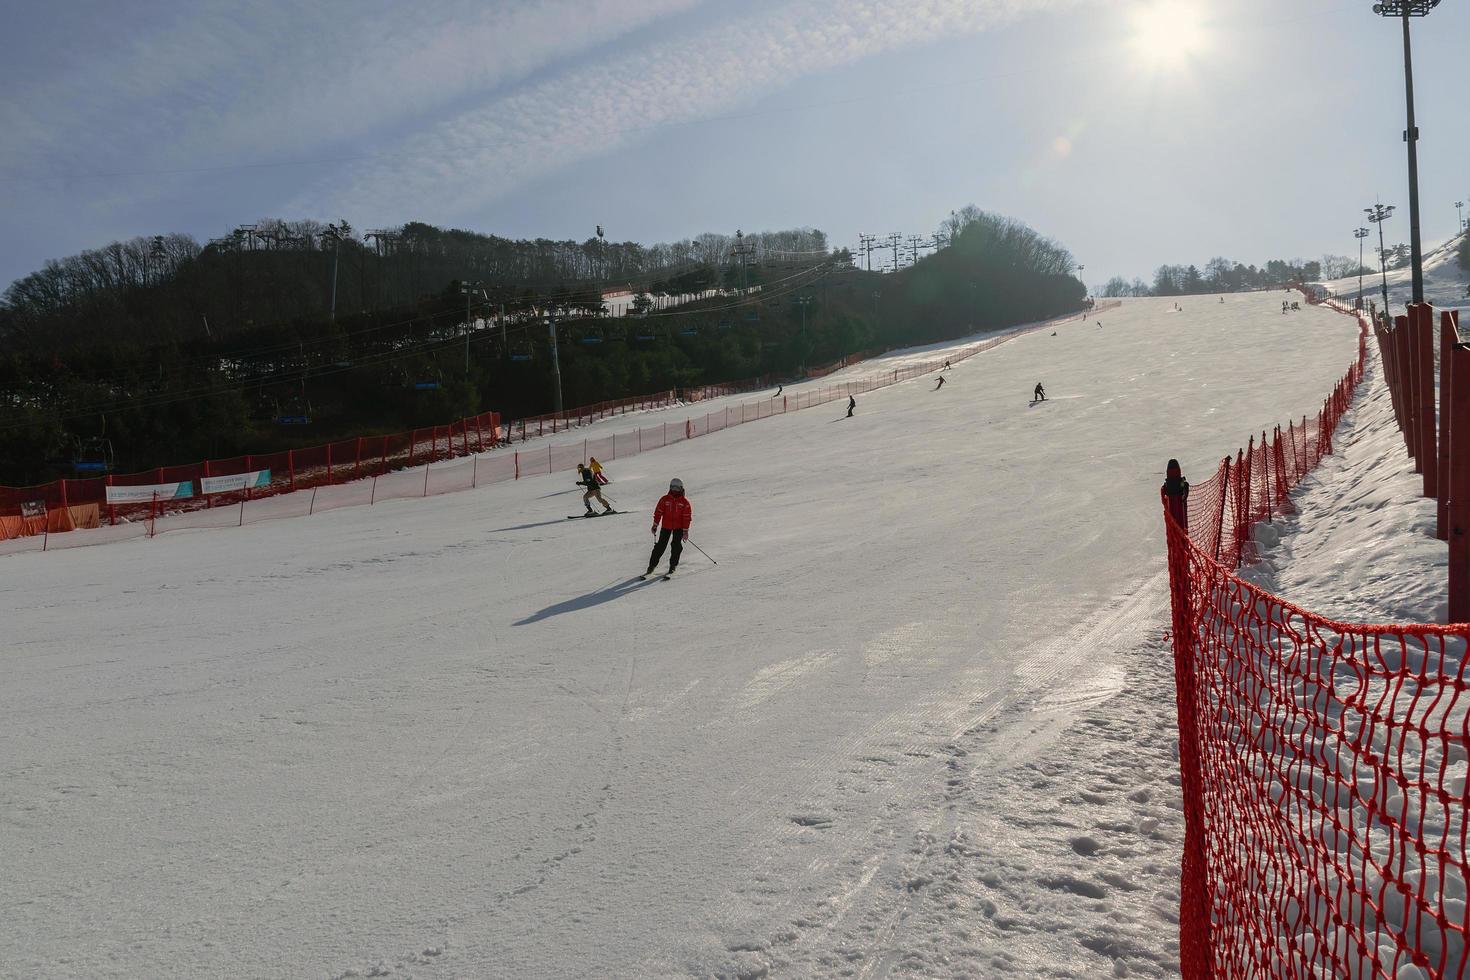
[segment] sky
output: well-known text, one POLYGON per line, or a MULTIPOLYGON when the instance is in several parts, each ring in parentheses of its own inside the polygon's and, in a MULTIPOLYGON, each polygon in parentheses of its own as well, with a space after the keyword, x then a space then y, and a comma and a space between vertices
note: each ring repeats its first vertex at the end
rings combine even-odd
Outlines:
MULTIPOLYGON (((1362 0, 746 0, 737 4, 698 0, 315 0, 28 4, 7 0, 0 43, 0 285, 59 257, 138 235, 185 232, 203 241, 264 217, 346 219, 361 230, 419 220, 513 237, 589 239, 599 223, 613 240, 669 241, 711 231, 821 227, 835 245, 856 246, 859 233, 931 234, 948 212, 969 203, 1019 219, 1070 248, 1093 285, 1115 275, 1148 277, 1159 264, 1353 254, 1363 207, 1377 199, 1400 206, 1386 227, 1390 243, 1409 240, 1401 32, 1362 0)), ((1414 25, 1423 238, 1431 244, 1456 233, 1455 200, 1470 200, 1470 127, 1463 126, 1463 45, 1470 32, 1470 5, 1451 0, 1414 25)))

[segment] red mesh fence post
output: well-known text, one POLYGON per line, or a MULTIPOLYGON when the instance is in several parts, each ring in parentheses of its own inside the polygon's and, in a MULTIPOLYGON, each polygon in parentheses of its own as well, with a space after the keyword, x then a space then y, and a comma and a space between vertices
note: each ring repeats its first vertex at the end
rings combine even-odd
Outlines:
POLYGON ((1415 472, 1419 472, 1417 460, 1416 423, 1415 415, 1418 404, 1414 388, 1415 361, 1412 348, 1412 333, 1407 316, 1395 317, 1396 356, 1399 362, 1399 371, 1403 417, 1401 426, 1403 430, 1408 454, 1416 461, 1415 472))
POLYGON ((1267 521, 1273 520, 1273 504, 1270 479, 1271 459, 1271 453, 1265 430, 1263 430, 1261 443, 1262 461, 1263 494, 1267 521))
MULTIPOLYGON (((1449 510, 1448 619, 1455 623, 1470 622, 1470 383, 1454 385, 1451 393, 1449 510)), ((1470 349, 1457 344, 1452 348, 1453 376, 1470 378, 1470 349)))
POLYGON ((296 488, 295 483, 294 450, 288 450, 287 455, 289 490, 294 492, 296 488))
POLYGON ((413 430, 410 434, 409 445, 409 455, 407 464, 409 468, 413 467, 415 462, 414 458, 417 441, 417 430, 413 430))
POLYGON ((358 436, 356 440, 354 467, 354 479, 360 478, 361 474, 361 466, 363 438, 358 436))
POLYGON ((1420 449, 1420 462, 1423 475, 1423 496, 1434 498, 1437 494, 1438 451, 1436 443, 1436 420, 1435 416, 1433 351, 1434 341, 1433 307, 1426 303, 1417 305, 1415 315, 1418 361, 1419 429, 1417 438, 1420 449))
POLYGON ((1449 310, 1441 313, 1440 340, 1439 418, 1440 428, 1438 436, 1438 494, 1436 535, 1439 540, 1448 540, 1449 532, 1450 433, 1451 429, 1450 404, 1454 376, 1453 371, 1455 359, 1452 355, 1453 346, 1458 339, 1456 318, 1449 310))
POLYGON ((332 445, 329 441, 325 446, 326 452, 326 481, 329 485, 333 482, 332 461, 332 445))
POLYGON ((1223 538, 1223 525, 1226 506, 1230 488, 1229 478, 1230 474, 1230 458, 1225 456, 1222 466, 1222 481, 1216 528, 1215 551, 1214 558, 1217 563, 1220 559, 1221 542, 1223 538))
POLYGON ((1211 918, 1208 894, 1202 770, 1198 725, 1196 642, 1191 609, 1191 566, 1186 537, 1187 519, 1187 492, 1170 496, 1168 484, 1162 489, 1170 587, 1181 788, 1185 826, 1185 837, 1182 857, 1179 932, 1181 974, 1191 980, 1213 976, 1211 918))

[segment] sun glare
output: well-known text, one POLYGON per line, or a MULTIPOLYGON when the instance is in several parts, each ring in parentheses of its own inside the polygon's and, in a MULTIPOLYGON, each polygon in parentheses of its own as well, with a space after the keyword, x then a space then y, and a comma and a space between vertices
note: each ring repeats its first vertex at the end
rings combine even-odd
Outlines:
POLYGON ((1159 71, 1176 71, 1185 67, 1208 49, 1210 41, 1200 6, 1187 0, 1151 0, 1140 4, 1133 10, 1133 48, 1137 63, 1159 71))

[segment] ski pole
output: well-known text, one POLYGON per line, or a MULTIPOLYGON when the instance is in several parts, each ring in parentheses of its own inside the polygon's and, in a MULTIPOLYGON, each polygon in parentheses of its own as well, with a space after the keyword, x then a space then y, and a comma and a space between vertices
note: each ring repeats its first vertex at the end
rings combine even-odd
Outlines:
POLYGON ((701 548, 690 539, 686 539, 685 541, 697 550, 714 564, 719 564, 711 557, 701 548))

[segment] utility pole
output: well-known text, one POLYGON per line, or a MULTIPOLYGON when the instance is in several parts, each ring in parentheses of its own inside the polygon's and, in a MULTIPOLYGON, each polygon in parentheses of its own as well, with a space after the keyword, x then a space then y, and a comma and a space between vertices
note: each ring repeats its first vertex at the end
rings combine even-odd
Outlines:
POLYGON ((550 349, 553 372, 553 383, 554 411, 559 415, 563 412, 562 389, 559 364, 556 325, 554 314, 548 311, 547 321, 550 333, 550 349))
POLYGON ((1384 244, 1383 223, 1395 211, 1395 206, 1377 203, 1372 207, 1364 209, 1370 223, 1377 223, 1380 240, 1379 252, 1382 281, 1382 289, 1383 307, 1385 316, 1389 315, 1389 297, 1386 279, 1386 259, 1388 252, 1384 244))
POLYGON ((1457 230, 1463 230, 1464 226, 1464 223, 1461 211, 1464 206, 1464 201, 1457 201, 1453 203, 1457 210, 1457 230))
POLYGON ((1369 228, 1359 227, 1354 231, 1354 237, 1359 241, 1360 249, 1360 258, 1358 270, 1358 291, 1356 308, 1362 310, 1363 284, 1363 258, 1364 240, 1369 236, 1370 232, 1369 228))
POLYGON ((1441 0, 1383 0, 1373 5, 1374 14, 1401 19, 1403 36, 1407 126, 1403 135, 1408 151, 1410 218, 1410 240, 1412 271, 1412 301, 1416 304, 1423 303, 1423 279, 1417 159, 1417 144, 1419 132, 1415 122, 1411 44, 1410 17, 1425 17, 1441 0))

